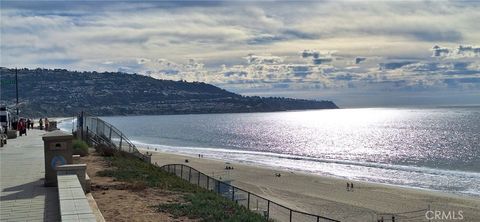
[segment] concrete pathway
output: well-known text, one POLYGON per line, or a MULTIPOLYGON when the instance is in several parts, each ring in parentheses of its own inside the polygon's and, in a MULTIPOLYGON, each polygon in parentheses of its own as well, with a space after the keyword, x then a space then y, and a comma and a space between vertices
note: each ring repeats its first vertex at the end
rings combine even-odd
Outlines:
POLYGON ((43 187, 45 173, 44 166, 44 159, 42 135, 46 131, 34 130, 29 130, 27 136, 18 137, 15 139, 9 139, 7 144, 0 149, 0 188, 1 192, 0 201, 0 221, 60 221, 58 201, 58 193, 56 187, 43 187))

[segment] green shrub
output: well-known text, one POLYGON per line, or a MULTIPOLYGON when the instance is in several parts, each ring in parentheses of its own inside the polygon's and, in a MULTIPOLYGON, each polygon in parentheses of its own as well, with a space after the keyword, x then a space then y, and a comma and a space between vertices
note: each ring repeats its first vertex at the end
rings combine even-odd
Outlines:
POLYGON ((75 155, 79 155, 83 157, 84 156, 88 155, 88 145, 82 140, 74 140, 73 143, 73 154, 75 155))
POLYGON ((158 212, 166 212, 171 214, 175 217, 201 218, 201 221, 224 222, 238 222, 249 221, 253 222, 257 221, 262 222, 266 221, 264 217, 259 214, 254 213, 230 200, 220 196, 214 192, 208 191, 210 192, 202 192, 192 193, 184 195, 184 198, 187 203, 168 203, 155 206, 158 212))
POLYGON ((112 147, 108 145, 103 143, 100 143, 95 146, 95 150, 102 156, 109 157, 114 156, 117 152, 117 150, 112 147))
POLYGON ((133 183, 138 182, 142 182, 149 187, 156 187, 174 191, 189 192, 195 192, 201 189, 199 187, 189 183, 178 177, 170 173, 166 172, 155 166, 124 154, 118 151, 113 157, 105 157, 109 164, 115 168, 97 172, 97 176, 102 176, 113 177, 119 180, 133 183))

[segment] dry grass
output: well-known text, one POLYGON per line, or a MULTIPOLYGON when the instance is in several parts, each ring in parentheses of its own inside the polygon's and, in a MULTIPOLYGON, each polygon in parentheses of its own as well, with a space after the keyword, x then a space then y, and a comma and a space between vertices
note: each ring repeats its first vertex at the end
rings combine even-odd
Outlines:
POLYGON ((158 212, 152 206, 160 204, 179 203, 184 202, 182 197, 184 193, 167 191, 159 188, 149 188, 144 182, 137 182, 131 183, 118 181, 111 177, 103 177, 97 176, 97 172, 113 169, 111 165, 95 152, 91 152, 91 155, 81 158, 82 162, 87 164, 87 170, 92 182, 92 194, 96 201, 98 206, 106 221, 163 221, 167 222, 172 221, 198 221, 198 219, 191 219, 184 217, 175 218, 170 213, 158 212))

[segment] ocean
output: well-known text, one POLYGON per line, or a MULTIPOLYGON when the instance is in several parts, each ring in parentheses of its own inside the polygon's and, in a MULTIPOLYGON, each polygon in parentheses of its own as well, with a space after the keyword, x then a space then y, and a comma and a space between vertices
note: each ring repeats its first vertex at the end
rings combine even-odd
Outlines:
MULTIPOLYGON (((213 114, 103 117, 101 118, 117 127, 140 148, 197 156, 201 154, 208 158, 281 169, 349 179, 448 192, 471 196, 480 196, 480 107, 456 107, 452 108, 374 108, 256 113, 226 114, 213 114)), ((71 131, 71 123, 64 122, 60 125, 64 130, 71 131)))

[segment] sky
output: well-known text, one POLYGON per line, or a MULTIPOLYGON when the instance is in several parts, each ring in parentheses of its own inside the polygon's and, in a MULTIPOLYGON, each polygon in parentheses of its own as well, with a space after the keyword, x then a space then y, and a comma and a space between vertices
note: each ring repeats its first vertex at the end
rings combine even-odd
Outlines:
POLYGON ((480 1, 243 1, 5 1, 0 4, 1 20, 1 40, 0 67, 53 68, 89 71, 116 71, 148 75, 155 78, 206 82, 244 95, 281 96, 322 100, 332 100, 342 107, 358 107, 480 104, 480 1))

